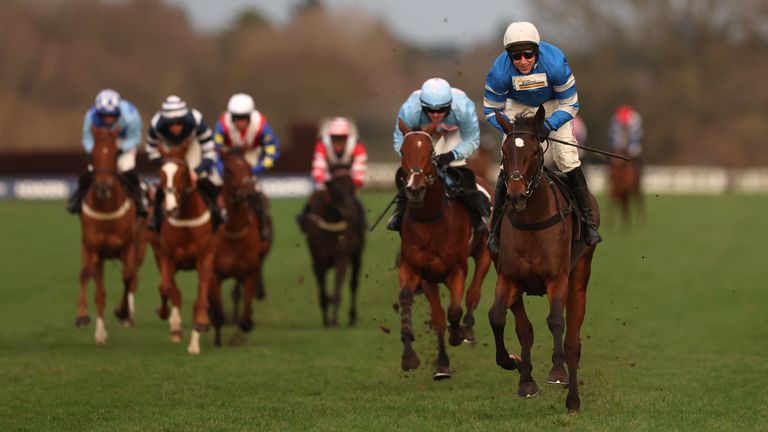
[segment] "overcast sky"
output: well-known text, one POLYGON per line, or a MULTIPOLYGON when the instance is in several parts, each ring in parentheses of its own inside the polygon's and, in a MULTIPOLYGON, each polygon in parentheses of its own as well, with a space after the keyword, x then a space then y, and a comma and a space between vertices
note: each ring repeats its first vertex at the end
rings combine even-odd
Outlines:
MULTIPOLYGON (((408 42, 420 45, 450 44, 460 46, 465 46, 484 40, 501 39, 502 35, 498 34, 505 24, 514 20, 531 20, 524 0, 324 0, 320 1, 332 10, 353 7, 364 9, 373 15, 382 18, 398 36, 408 42)), ((188 11, 190 18, 197 27, 204 30, 217 30, 227 25, 241 11, 247 9, 255 9, 278 25, 285 23, 297 4, 303 3, 303 0, 163 0, 169 3, 179 5, 188 11)))

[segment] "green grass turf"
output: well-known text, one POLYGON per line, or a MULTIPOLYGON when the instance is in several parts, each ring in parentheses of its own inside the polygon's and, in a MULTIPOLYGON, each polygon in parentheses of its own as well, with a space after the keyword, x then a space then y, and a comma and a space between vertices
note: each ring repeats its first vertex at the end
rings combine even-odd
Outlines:
MULTIPOLYGON (((62 202, 1 202, 0 212, 0 430, 139 430, 322 430, 483 430, 768 430, 768 282, 768 217, 768 199, 761 196, 648 196, 646 223, 626 231, 604 220, 604 240, 595 254, 585 322, 582 328, 583 353, 580 370, 582 410, 578 415, 565 414, 565 389, 543 383, 550 366, 551 336, 546 326, 547 302, 540 297, 525 298, 536 335, 533 352, 534 374, 542 391, 531 400, 516 397, 518 374, 496 367, 487 314, 496 277, 489 273, 477 315, 477 346, 448 347, 454 378, 433 383, 431 364, 436 348, 434 336, 427 326, 427 300, 417 296, 414 319, 421 369, 408 373, 400 371, 399 317, 392 308, 398 295, 397 274, 392 268, 399 239, 381 226, 369 237, 359 298, 360 324, 355 328, 323 329, 306 246, 293 221, 302 200, 273 200, 277 242, 266 264, 267 300, 255 304, 255 327, 242 344, 213 347, 211 333, 203 335, 200 356, 186 354, 187 331, 183 345, 170 344, 167 324, 156 317, 158 274, 150 254, 141 271, 135 328, 122 328, 111 312, 121 293, 118 264, 107 265, 108 345, 94 346, 94 324, 84 329, 74 328, 79 265, 79 222, 64 212, 62 202)), ((182 313, 188 331, 195 290, 193 274, 185 273, 178 279, 185 295, 182 313)), ((390 196, 370 192, 364 196, 372 220, 390 196)), ((506 335, 510 349, 519 352, 510 313, 506 335)), ((225 342, 238 333, 232 326, 224 328, 225 342)), ((95 311, 89 289, 89 306, 93 318, 95 311)), ((346 323, 346 290, 342 322, 346 323)))

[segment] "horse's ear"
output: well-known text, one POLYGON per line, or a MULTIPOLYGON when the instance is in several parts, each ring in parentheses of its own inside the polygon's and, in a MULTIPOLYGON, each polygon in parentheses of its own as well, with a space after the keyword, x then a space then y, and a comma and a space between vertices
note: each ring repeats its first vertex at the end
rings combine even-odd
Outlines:
POLYGON ((439 122, 433 122, 428 125, 422 128, 422 131, 430 135, 432 135, 439 126, 439 122))
POLYGON ((179 157, 183 159, 186 155, 190 146, 190 138, 186 138, 188 139, 183 140, 179 147, 178 151, 179 157))
POLYGON ((540 105, 535 115, 533 120, 534 128, 537 132, 538 131, 545 127, 544 123, 546 119, 546 117, 545 110, 543 105, 540 105))
POLYGON ((513 127, 509 119, 499 111, 495 111, 495 118, 504 131, 508 134, 512 131, 513 127))
POLYGON ((407 133, 411 132, 411 130, 406 124, 402 118, 398 117, 398 125, 399 129, 403 135, 407 134, 407 133))

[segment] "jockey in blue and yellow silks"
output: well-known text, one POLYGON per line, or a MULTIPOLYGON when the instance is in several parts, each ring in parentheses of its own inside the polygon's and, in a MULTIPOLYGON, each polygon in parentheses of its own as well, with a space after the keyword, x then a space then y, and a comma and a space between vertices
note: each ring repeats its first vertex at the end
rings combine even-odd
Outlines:
MULTIPOLYGON (((223 147, 238 148, 242 149, 245 159, 250 164, 253 175, 272 168, 280 155, 279 142, 266 117, 255 108, 255 103, 250 95, 243 93, 239 93, 230 97, 227 106, 227 110, 221 114, 216 124, 214 140, 217 148, 223 147)), ((266 210, 267 202, 259 184, 255 182, 255 190, 259 196, 255 208, 262 223, 261 235, 264 240, 271 238, 271 219, 266 210)), ((221 176, 223 176, 223 164, 221 159, 217 167, 221 176)))
MULTIPOLYGON (((500 112, 510 119, 521 113, 534 115, 539 106, 543 106, 546 112, 545 129, 538 138, 543 142, 548 136, 568 143, 576 144, 571 122, 580 107, 574 77, 563 52, 553 45, 541 41, 536 27, 528 22, 513 22, 507 28, 503 37, 504 51, 496 59, 486 77, 484 97, 484 112, 489 123, 504 133, 495 118, 495 113, 500 112)), ((601 241, 591 210, 591 197, 582 171, 577 148, 572 146, 552 142, 550 146, 556 166, 567 175, 568 181, 589 228, 585 234, 585 242, 591 246, 601 241)), ((489 238, 489 250, 498 252, 498 226, 502 211, 494 211, 491 224, 492 228, 489 238)), ((505 195, 504 183, 500 173, 495 196, 498 209, 502 209, 505 195)))
MULTIPOLYGON (((114 89, 104 89, 97 94, 94 104, 86 113, 83 121, 82 144, 89 158, 94 146, 92 127, 119 130, 117 144, 119 148, 118 169, 125 180, 129 194, 136 204, 137 212, 140 216, 145 216, 146 212, 141 197, 141 191, 138 177, 135 171, 135 162, 137 149, 141 141, 142 127, 142 122, 139 112, 133 104, 122 98, 114 89)), ((67 202, 67 210, 72 213, 80 213, 82 200, 90 186, 93 177, 89 163, 87 172, 80 176, 77 188, 67 202)))
MULTIPOLYGON (((486 219, 489 213, 489 203, 487 197, 476 188, 474 174, 466 165, 465 159, 478 149, 480 141, 480 131, 474 102, 461 90, 452 87, 445 79, 433 78, 425 81, 420 90, 414 91, 400 108, 395 124, 393 139, 394 149, 399 155, 404 137, 397 124, 400 118, 411 129, 421 129, 433 123, 439 124, 432 136, 434 144, 435 162, 441 169, 448 166, 456 169, 467 183, 461 191, 460 197, 470 209, 475 223, 475 228, 482 231, 487 228, 486 219)), ((395 181, 398 188, 395 211, 386 224, 389 230, 400 231, 406 200, 402 182, 402 171, 398 170, 395 181)))

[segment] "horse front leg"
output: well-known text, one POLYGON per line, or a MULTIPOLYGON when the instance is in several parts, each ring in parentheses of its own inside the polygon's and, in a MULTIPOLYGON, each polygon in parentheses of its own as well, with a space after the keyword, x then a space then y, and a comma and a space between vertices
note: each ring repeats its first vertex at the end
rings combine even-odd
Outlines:
POLYGON ((531 349, 533 344, 534 338, 533 327, 526 313, 523 299, 521 294, 513 298, 510 308, 515 318, 516 332, 521 348, 521 360, 518 365, 520 376, 518 391, 518 395, 522 397, 531 397, 536 395, 539 390, 535 381, 532 377, 531 349))
POLYGON ((565 326, 563 314, 568 293, 568 280, 567 275, 559 275, 547 281, 546 287, 550 308, 550 312, 547 318, 548 327, 552 333, 553 339, 552 368, 547 378, 546 383, 553 384, 567 385, 568 379, 567 373, 564 366, 565 358, 563 347, 563 337, 565 326))
POLYGON ((449 276, 446 284, 450 293, 450 302, 447 315, 449 326, 449 343, 453 346, 457 346, 462 343, 464 336, 460 323, 463 312, 461 304, 464 294, 464 283, 466 276, 466 272, 459 270, 449 276))
POLYGON ((206 251, 196 259, 196 268, 198 275, 198 290, 193 312, 193 328, 187 350, 189 354, 195 355, 200 353, 200 332, 207 332, 210 328, 210 319, 208 313, 209 306, 208 299, 208 293, 213 275, 213 255, 210 251, 206 251))
POLYGON ((258 282, 259 284, 259 277, 258 272, 254 272, 246 277, 244 283, 244 296, 243 305, 244 303, 243 312, 239 324, 242 331, 249 332, 253 329, 253 321, 252 317, 253 309, 253 299, 256 293, 258 282))
POLYGON ((313 271, 316 281, 318 289, 318 298, 321 311, 323 326, 328 327, 329 326, 328 311, 328 297, 326 293, 326 277, 325 273, 327 268, 322 258, 313 256, 313 271))
POLYGON ((332 312, 330 325, 334 327, 338 325, 338 312, 340 307, 342 290, 346 277, 348 262, 348 257, 344 256, 336 258, 335 263, 335 269, 334 290, 332 300, 332 312))
POLYGON ((160 262, 161 282, 159 288, 161 299, 161 306, 157 311, 160 318, 169 320, 170 336, 171 343, 180 343, 183 335, 182 328, 182 321, 180 312, 182 296, 175 283, 176 264, 170 259, 163 257, 160 262), (168 308, 168 299, 172 304, 169 312, 168 308))
POLYGON ((354 326, 357 321, 357 295, 359 283, 359 277, 361 266, 361 260, 362 250, 358 250, 352 255, 351 260, 352 266, 350 284, 350 295, 349 326, 354 326))
POLYGON ((449 359, 446 352, 445 343, 446 317, 445 312, 441 304, 438 285, 434 283, 423 280, 421 281, 425 296, 426 296, 430 304, 431 319, 437 336, 438 347, 438 351, 435 363, 436 370, 433 376, 433 380, 443 380, 451 377, 449 366, 449 359))
POLYGON ((412 307, 414 299, 414 293, 420 281, 420 277, 408 266, 401 261, 400 272, 400 288, 399 300, 401 319, 401 340, 403 344, 403 351, 401 361, 401 368, 405 371, 415 370, 419 367, 420 363, 418 356, 414 350, 412 344, 415 339, 412 327, 412 307))
POLYGON ((499 273, 497 280, 495 295, 492 305, 489 311, 489 321, 494 335, 494 339, 496 350, 496 364, 506 370, 515 370, 521 361, 520 357, 509 353, 505 345, 504 338, 504 333, 506 322, 506 317, 509 298, 513 299, 520 295, 516 285, 508 278, 499 273))
POLYGON ((569 389, 566 401, 566 406, 570 413, 580 410, 580 399, 578 391, 578 381, 577 374, 581 353, 580 330, 585 314, 587 287, 591 272, 591 262, 594 249, 590 250, 577 263, 571 275, 569 292, 567 302, 567 328, 565 338, 565 355, 568 368, 568 385, 569 389))
POLYGON ((78 310, 75 325, 78 327, 83 327, 88 325, 91 321, 87 307, 87 289, 89 280, 93 277, 93 256, 84 245, 81 248, 81 259, 82 265, 79 277, 79 293, 77 302, 78 310))
POLYGON ((95 335, 95 343, 101 345, 106 344, 107 337, 108 337, 105 325, 104 314, 106 299, 106 292, 104 282, 104 277, 103 273, 104 259, 96 254, 93 268, 94 270, 95 291, 94 296, 94 301, 97 307, 97 317, 95 335))
POLYGON ((215 331, 214 342, 217 347, 221 347, 221 329, 224 319, 224 314, 221 296, 221 285, 222 279, 215 271, 211 279, 211 285, 208 292, 209 300, 209 315, 215 331))
POLYGON ((123 263, 122 277, 124 288, 124 293, 120 303, 114 310, 115 315, 121 322, 124 327, 132 327, 134 324, 133 317, 135 304, 134 293, 136 285, 137 276, 136 247, 132 244, 125 249, 121 255, 121 260, 123 263))

